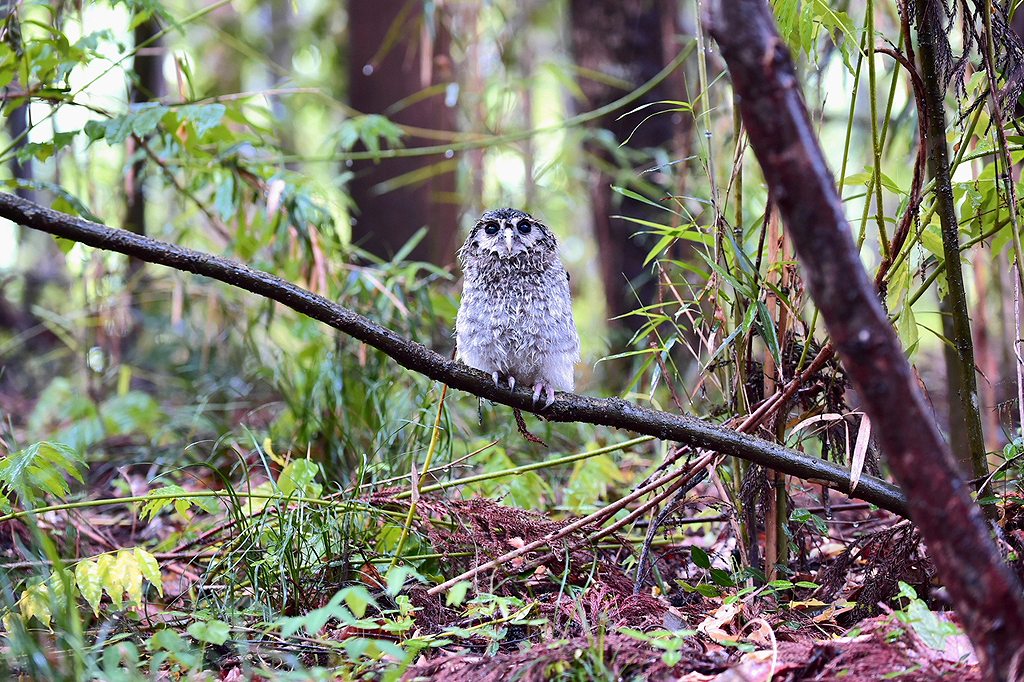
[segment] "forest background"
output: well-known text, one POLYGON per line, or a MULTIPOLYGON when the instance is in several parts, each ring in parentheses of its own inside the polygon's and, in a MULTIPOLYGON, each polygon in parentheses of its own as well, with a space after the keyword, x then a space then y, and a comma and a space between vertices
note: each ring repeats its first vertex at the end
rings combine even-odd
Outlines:
MULTIPOLYGON (((903 507, 822 490, 819 476, 789 477, 736 458, 718 459, 669 499, 632 496, 674 461, 701 462, 696 449, 588 424, 526 420, 545 448, 522 436, 510 410, 397 366, 388 356, 294 311, 217 282, 2 222, 0 230, 0 512, 5 651, 0 670, 51 679, 230 670, 279 675, 426 675, 437 656, 508 656, 546 640, 566 641, 585 655, 555 656, 544 671, 581 677, 658 672, 734 666, 754 644, 749 625, 840 633, 881 611, 947 606, 903 507), (528 558, 458 582, 442 603, 419 593, 590 514, 594 522, 528 558), (754 593, 754 612, 721 614, 754 593), (723 637, 708 635, 707 614, 718 614, 723 637)), ((842 480, 887 474, 867 417, 829 340, 746 136, 724 62, 698 3, 685 0, 428 2, 414 1, 164 3, 139 0, 79 4, 8 0, 4 5, 0 59, 4 132, 0 153, 4 190, 68 214, 245 263, 322 295, 448 357, 460 283, 454 253, 482 210, 507 205, 525 209, 554 229, 568 270, 584 349, 576 390, 730 426, 843 467, 842 480), (800 378, 784 402, 772 398, 800 378)), ((933 4, 950 42, 933 67, 945 87, 950 201, 925 166, 922 104, 911 12, 894 3, 775 0, 772 8, 866 268, 872 275, 933 414, 983 505, 1002 520, 1004 554, 1019 573, 1016 529, 1020 437, 1017 170, 1024 136, 1013 120, 1021 56, 1014 7, 933 4), (951 256, 963 265, 963 278, 946 278, 951 256)))

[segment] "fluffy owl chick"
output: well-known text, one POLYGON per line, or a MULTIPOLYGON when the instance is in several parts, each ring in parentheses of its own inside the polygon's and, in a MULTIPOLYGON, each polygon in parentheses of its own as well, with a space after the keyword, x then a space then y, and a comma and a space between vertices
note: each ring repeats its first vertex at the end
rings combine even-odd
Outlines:
POLYGON ((555 389, 569 391, 574 387, 574 367, 580 357, 580 343, 573 316, 567 273, 559 257, 556 238, 547 227, 526 213, 509 207, 486 212, 472 229, 466 242, 459 252, 459 260, 464 273, 463 293, 456 323, 457 357, 468 365, 491 374, 496 384, 504 378, 512 389, 517 383, 534 386, 534 404, 544 395, 546 408, 553 402, 555 389))

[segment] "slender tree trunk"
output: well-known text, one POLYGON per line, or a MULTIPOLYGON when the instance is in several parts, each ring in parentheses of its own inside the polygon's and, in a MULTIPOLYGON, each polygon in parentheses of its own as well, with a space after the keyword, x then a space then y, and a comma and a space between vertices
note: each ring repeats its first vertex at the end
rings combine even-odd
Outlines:
POLYGON ((979 302, 976 311, 974 329, 974 341, 978 365, 981 375, 981 383, 979 387, 980 407, 985 426, 986 452, 997 452, 1002 449, 1003 442, 997 410, 998 404, 996 388, 1000 367, 993 341, 998 338, 995 321, 989 311, 989 307, 994 299, 989 294, 990 288, 994 283, 998 289, 997 276, 997 269, 983 259, 979 259, 974 265, 974 283, 979 302))
POLYGON ((861 262, 840 200, 802 97, 795 71, 768 4, 760 0, 713 0, 710 10, 711 30, 727 63, 753 149, 805 271, 805 281, 871 419, 874 433, 898 482, 906 489, 913 519, 919 527, 939 574, 951 595, 987 678, 1002 682, 1019 673, 1024 647, 1024 604, 1019 583, 1003 563, 977 505, 971 500, 955 459, 931 419, 895 333, 861 262))
MULTIPOLYGON (((22 183, 15 191, 17 195, 32 201, 37 201, 36 192, 31 187, 27 186, 33 179, 32 160, 21 161, 16 154, 12 154, 10 162, 11 175, 22 183)), ((10 112, 7 122, 7 128, 8 134, 13 141, 21 138, 14 149, 21 149, 24 145, 25 140, 24 136, 28 129, 28 108, 27 103, 10 112)))
MULTIPOLYGON (((777 579, 777 566, 788 564, 789 539, 786 533, 789 516, 789 499, 785 473, 768 470, 767 475, 770 486, 765 523, 765 560, 764 571, 767 581, 777 579)), ((782 225, 776 208, 772 207, 768 225, 768 263, 787 263, 793 258, 792 250, 782 230, 782 225)), ((774 356, 766 344, 764 350, 764 395, 771 395, 787 380, 779 374, 783 369, 776 364, 774 356)), ((784 345, 788 336, 788 311, 774 294, 769 294, 766 304, 771 318, 776 323, 776 337, 784 345)), ((782 407, 775 419, 775 439, 781 443, 785 441, 785 428, 789 405, 782 407)), ((790 290, 789 273, 785 268, 768 274, 768 279, 782 291, 790 290)))
MULTIPOLYGON (((456 131, 456 107, 448 100, 446 85, 453 82, 449 36, 443 20, 442 6, 429 18, 424 12, 424 4, 418 0, 349 0, 349 47, 348 64, 350 104, 361 113, 386 115, 392 122, 421 128, 446 131, 456 131)), ((419 157, 360 162, 353 164, 354 177, 349 187, 357 210, 352 233, 357 245, 385 259, 395 253, 422 227, 430 229, 427 237, 413 251, 410 257, 445 265, 454 261, 458 231, 459 203, 456 197, 456 159, 419 157), (424 179, 389 190, 381 183, 412 174, 424 174, 424 179)), ((407 147, 436 142, 411 136, 404 138, 407 147)))
POLYGON ((940 219, 944 255, 946 266, 947 292, 943 305, 944 330, 953 346, 953 353, 947 352, 947 378, 951 437, 954 453, 964 469, 978 479, 988 474, 983 428, 980 413, 973 345, 967 300, 960 259, 959 227, 951 182, 945 126, 944 100, 945 86, 936 55, 936 41, 942 28, 934 24, 934 18, 925 9, 926 2, 918 3, 917 17, 919 61, 923 79, 927 136, 926 142, 929 173, 934 180, 937 211, 940 219), (959 443, 961 431, 966 444, 959 443))
MULTIPOLYGON (((21 275, 23 279, 20 301, 11 304, 0 298, 0 326, 17 331, 25 331, 40 323, 33 310, 48 284, 62 280, 64 276, 63 257, 53 239, 39 234, 35 231, 19 228, 18 239, 19 262, 25 267, 21 275)), ((17 0, 0 0, 0 19, 4 32, 1 39, 20 57, 23 53, 23 45, 20 21, 16 8, 17 0)), ((33 160, 20 161, 16 153, 11 155, 9 166, 11 174, 20 184, 15 190, 16 195, 31 201, 37 201, 41 199, 31 185, 34 179, 33 160)), ((6 127, 10 139, 16 142, 15 151, 24 147, 29 127, 29 108, 27 102, 8 112, 6 127)), ((5 88, 15 92, 26 86, 16 79, 5 88)), ((56 340, 50 333, 45 333, 40 338, 47 343, 56 340)))
MULTIPOLYGON (((294 17, 292 0, 271 0, 265 14, 268 26, 269 54, 272 64, 268 72, 269 81, 273 83, 278 80, 283 72, 290 72, 294 52, 293 37, 293 21, 294 17)), ((288 155, 296 151, 295 126, 287 125, 281 127, 277 132, 282 150, 288 155)), ((283 98, 279 96, 271 96, 270 102, 275 115, 279 120, 286 121, 294 120, 283 98)), ((293 170, 297 168, 296 164, 289 162, 286 166, 293 170)))
MULTIPOLYGON (((138 50, 134 58, 133 74, 129 97, 131 104, 138 104, 158 99, 164 94, 163 55, 159 40, 150 42, 161 29, 154 18, 149 18, 134 28, 135 46, 146 45, 138 50)), ((146 157, 135 137, 129 137, 126 143, 126 155, 131 161, 125 180, 125 194, 126 208, 124 228, 140 235, 147 235, 146 211, 147 205, 143 184, 146 165, 146 157)), ((143 261, 130 257, 128 268, 128 279, 132 287, 137 291, 144 288, 143 275, 143 261)))
MULTIPOLYGON (((938 301, 942 325, 942 335, 949 341, 942 344, 942 353, 944 369, 946 408, 946 422, 947 438, 951 448, 963 467, 965 473, 973 470, 970 461, 966 456, 970 451, 966 428, 967 417, 960 394, 963 384, 958 352, 953 342, 956 336, 949 297, 947 296, 938 301)), ((940 419, 943 413, 939 412, 940 419)))

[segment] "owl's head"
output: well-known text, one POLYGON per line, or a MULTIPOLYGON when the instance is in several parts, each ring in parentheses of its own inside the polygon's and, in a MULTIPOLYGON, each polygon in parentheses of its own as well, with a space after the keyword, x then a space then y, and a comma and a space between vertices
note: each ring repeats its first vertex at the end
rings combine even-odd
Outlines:
POLYGON ((471 231, 467 243, 486 253, 492 253, 501 258, 511 258, 539 247, 549 248, 554 246, 554 239, 547 227, 525 212, 511 208, 502 208, 485 212, 471 231))

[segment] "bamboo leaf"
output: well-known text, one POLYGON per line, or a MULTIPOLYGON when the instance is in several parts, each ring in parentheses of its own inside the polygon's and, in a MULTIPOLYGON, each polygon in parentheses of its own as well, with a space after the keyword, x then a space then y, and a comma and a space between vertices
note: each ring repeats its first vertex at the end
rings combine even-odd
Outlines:
POLYGON ((851 458, 851 493, 855 490, 859 482, 863 469, 870 440, 871 426, 870 421, 867 415, 862 413, 854 448, 851 458))

